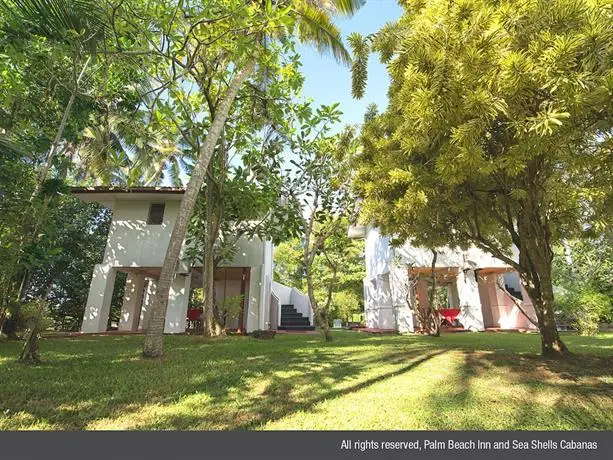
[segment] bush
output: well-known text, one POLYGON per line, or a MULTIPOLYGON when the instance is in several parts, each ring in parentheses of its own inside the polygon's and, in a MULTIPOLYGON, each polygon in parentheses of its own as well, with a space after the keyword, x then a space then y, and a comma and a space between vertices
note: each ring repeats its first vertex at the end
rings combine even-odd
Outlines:
POLYGON ((259 339, 272 339, 276 336, 276 331, 272 330, 257 330, 252 332, 252 337, 259 339))
POLYGON ((606 295, 601 293, 590 291, 585 291, 561 296, 558 302, 561 312, 562 318, 570 322, 578 331, 580 335, 590 336, 596 334, 600 323, 607 322, 612 320, 611 299, 606 295))
MULTIPOLYGON (((40 302, 44 302, 41 300, 35 300, 27 303, 23 303, 19 311, 19 315, 21 323, 24 329, 30 330, 35 324, 39 314, 40 302)), ((38 324, 38 331, 41 332, 51 328, 53 324, 53 319, 48 314, 47 308, 43 305, 42 315, 38 324)))

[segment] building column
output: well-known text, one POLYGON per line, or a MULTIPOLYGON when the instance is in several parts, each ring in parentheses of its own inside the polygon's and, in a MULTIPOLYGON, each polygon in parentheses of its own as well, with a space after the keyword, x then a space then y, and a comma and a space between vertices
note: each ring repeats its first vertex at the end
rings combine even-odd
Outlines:
POLYGON ((141 306, 143 302, 143 295, 145 279, 145 276, 141 274, 130 272, 128 275, 126 282, 123 301, 118 328, 121 331, 136 331, 138 327, 141 306))
POLYGON ((113 267, 109 265, 97 264, 94 268, 87 301, 84 313, 81 331, 84 333, 106 332, 107 326, 117 270, 113 267))
POLYGON ((147 329, 154 297, 156 289, 156 280, 149 278, 147 281, 147 286, 145 291, 141 309, 139 321, 138 330, 145 330, 147 329))
POLYGON ((184 333, 186 328, 186 322, 188 305, 191 282, 191 274, 177 274, 174 279, 169 294, 169 298, 165 321, 164 333, 184 333))
POLYGON ((415 294, 410 282, 407 267, 401 266, 392 263, 390 267, 390 285, 392 296, 392 302, 394 310, 396 330, 401 333, 414 332, 414 322, 413 313, 411 307, 414 303, 415 294))
POLYGON ((456 283, 460 308, 461 312, 458 318, 460 322, 464 325, 465 329, 476 331, 484 330, 483 314, 477 281, 474 270, 463 270, 458 274, 456 283))

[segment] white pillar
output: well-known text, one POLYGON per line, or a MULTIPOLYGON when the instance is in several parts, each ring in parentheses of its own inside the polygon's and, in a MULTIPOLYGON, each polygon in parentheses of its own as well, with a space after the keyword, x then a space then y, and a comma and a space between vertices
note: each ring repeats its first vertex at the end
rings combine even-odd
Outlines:
POLYGON ((263 287, 261 279, 262 275, 262 266, 251 267, 250 273, 249 292, 249 300, 246 315, 245 326, 248 333, 258 329, 259 327, 259 317, 258 313, 259 311, 263 287))
POLYGON ((127 276, 122 307, 120 316, 120 320, 118 330, 123 331, 135 331, 138 327, 138 320, 140 316, 140 308, 142 304, 145 278, 145 276, 141 274, 131 272, 127 276))
POLYGON ((147 329, 154 297, 156 288, 156 280, 152 279, 148 279, 147 287, 142 304, 139 321, 138 330, 145 330, 147 329))
POLYGON ((409 291, 410 284, 408 274, 408 269, 404 266, 396 266, 395 264, 390 267, 390 286, 392 293, 392 298, 395 316, 396 330, 401 333, 414 332, 414 328, 413 313, 410 306, 414 304, 414 293, 409 291))
POLYGON ((87 302, 84 313, 81 331, 85 333, 106 332, 107 326, 116 275, 116 269, 109 265, 97 264, 94 268, 87 302))
POLYGON ((470 330, 479 331, 484 330, 484 325, 482 309, 478 286, 474 270, 463 270, 458 274, 456 284, 458 293, 459 305, 461 312, 458 318, 465 328, 470 330))
POLYGON ((169 294, 169 298, 165 321, 164 333, 185 333, 187 312, 191 282, 191 274, 177 274, 174 279, 169 294))
POLYGON ((460 304, 459 303, 458 293, 457 289, 457 285, 453 284, 449 284, 447 287, 448 293, 448 300, 450 308, 458 308, 460 304))

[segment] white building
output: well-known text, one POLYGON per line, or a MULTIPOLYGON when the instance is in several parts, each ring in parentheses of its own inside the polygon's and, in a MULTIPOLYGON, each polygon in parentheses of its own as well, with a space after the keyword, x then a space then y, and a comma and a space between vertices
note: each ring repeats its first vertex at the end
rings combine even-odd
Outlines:
MULTIPOLYGON (((103 260, 94 269, 81 330, 86 333, 105 332, 107 328, 116 275, 120 271, 128 274, 118 330, 137 331, 146 329, 155 288, 161 269, 184 190, 170 187, 146 187, 127 189, 111 187, 93 187, 89 188, 74 188, 73 193, 85 202, 97 202, 112 210, 113 215, 103 260)), ((217 303, 229 296, 243 295, 244 303, 240 316, 228 327, 249 332, 259 329, 299 329, 312 328, 313 316, 308 300, 303 294, 272 281, 273 263, 273 247, 270 241, 242 238, 233 260, 218 268, 215 273, 215 290, 217 303)), ((202 266, 193 266, 182 256, 170 291, 165 326, 165 333, 183 333, 186 328, 188 303, 191 289, 202 287, 202 266)))
MULTIPOLYGON (((514 269, 488 254, 476 248, 465 250, 446 248, 438 251, 435 272, 438 285, 446 287, 447 309, 452 312, 459 309, 458 321, 465 329, 480 331, 490 328, 509 329, 535 329, 534 325, 523 315, 513 299, 498 286, 500 282, 517 298, 522 300, 522 307, 533 320, 537 317, 527 294, 521 285, 518 274, 514 269)), ((381 234, 377 228, 354 227, 349 230, 349 237, 365 239, 365 253, 366 275, 364 282, 364 297, 366 324, 368 328, 396 330, 400 332, 413 332, 418 325, 410 306, 418 300, 420 307, 428 306, 428 291, 433 255, 428 249, 414 247, 408 244, 395 248, 390 245, 390 238, 381 234)))

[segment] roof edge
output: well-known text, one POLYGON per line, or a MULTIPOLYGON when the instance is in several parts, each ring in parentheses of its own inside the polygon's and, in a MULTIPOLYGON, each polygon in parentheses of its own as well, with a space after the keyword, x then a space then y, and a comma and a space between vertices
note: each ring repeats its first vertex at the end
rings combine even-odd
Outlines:
POLYGON ((107 186, 94 186, 92 187, 71 187, 71 193, 76 194, 113 193, 149 193, 172 194, 182 194, 185 192, 185 188, 175 187, 129 187, 107 186))

